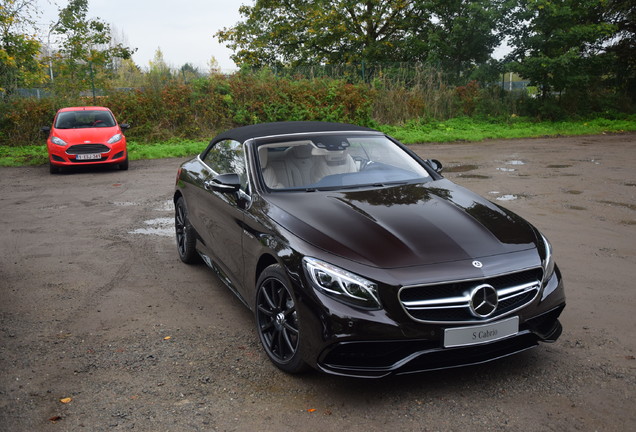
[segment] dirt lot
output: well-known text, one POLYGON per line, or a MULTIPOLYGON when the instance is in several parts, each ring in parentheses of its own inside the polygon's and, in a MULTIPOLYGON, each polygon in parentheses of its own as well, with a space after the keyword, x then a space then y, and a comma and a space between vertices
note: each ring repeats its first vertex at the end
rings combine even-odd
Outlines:
POLYGON ((533 222, 550 238, 565 279, 568 304, 562 316, 564 332, 559 341, 507 359, 480 366, 373 381, 342 379, 313 372, 297 377, 284 375, 269 363, 258 344, 252 316, 205 267, 188 267, 178 260, 172 233, 172 190, 179 159, 132 162, 130 172, 95 170, 50 176, 47 167, 0 169, 0 431, 92 431, 115 430, 158 431, 329 431, 337 429, 351 431, 571 431, 636 431, 636 240, 636 134, 416 146, 418 153, 444 162, 447 177, 505 205, 533 222))

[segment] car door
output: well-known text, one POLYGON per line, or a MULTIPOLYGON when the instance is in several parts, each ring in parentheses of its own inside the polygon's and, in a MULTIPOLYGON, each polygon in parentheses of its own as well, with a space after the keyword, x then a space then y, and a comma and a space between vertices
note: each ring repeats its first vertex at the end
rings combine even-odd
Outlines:
POLYGON ((241 241, 243 233, 244 207, 246 202, 247 184, 247 177, 244 147, 241 143, 231 140, 224 140, 213 145, 202 157, 202 161, 210 170, 204 170, 203 188, 200 192, 200 199, 196 204, 199 222, 203 225, 198 232, 205 244, 204 248, 216 265, 231 286, 240 296, 244 298, 243 282, 242 278, 244 263, 241 241), (241 181, 241 190, 231 193, 214 190, 211 186, 214 178, 218 175, 231 173, 238 174, 241 181))

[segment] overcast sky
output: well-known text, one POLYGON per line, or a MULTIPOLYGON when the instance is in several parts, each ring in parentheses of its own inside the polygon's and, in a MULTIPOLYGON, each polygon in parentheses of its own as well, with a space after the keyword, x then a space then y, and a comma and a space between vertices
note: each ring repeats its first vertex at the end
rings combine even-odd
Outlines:
MULTIPOLYGON (((187 62, 206 72, 212 55, 216 58, 223 72, 237 69, 230 57, 231 51, 218 43, 213 36, 219 29, 232 26, 238 22, 240 18, 238 11, 240 4, 253 4, 253 0, 89 0, 88 18, 98 18, 110 24, 117 38, 125 37, 124 45, 138 49, 132 58, 139 67, 147 68, 157 49, 160 48, 167 64, 172 67, 179 68, 187 62)), ((38 20, 46 35, 49 26, 58 20, 58 8, 67 6, 68 0, 37 0, 43 15, 38 20)))

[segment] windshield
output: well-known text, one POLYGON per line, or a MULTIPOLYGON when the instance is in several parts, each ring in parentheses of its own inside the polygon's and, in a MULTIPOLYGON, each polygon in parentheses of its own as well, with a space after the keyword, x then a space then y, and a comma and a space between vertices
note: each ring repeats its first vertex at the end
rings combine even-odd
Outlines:
POLYGON ((369 186, 381 186, 422 181, 431 177, 421 164, 388 138, 381 135, 359 135, 325 134, 297 140, 285 140, 263 143, 257 148, 261 172, 266 185, 273 190, 292 190, 345 189, 369 186))
POLYGON ((112 127, 116 125, 115 120, 110 112, 101 110, 82 110, 78 111, 70 111, 60 112, 57 117, 54 128, 61 129, 92 128, 97 127, 112 127))

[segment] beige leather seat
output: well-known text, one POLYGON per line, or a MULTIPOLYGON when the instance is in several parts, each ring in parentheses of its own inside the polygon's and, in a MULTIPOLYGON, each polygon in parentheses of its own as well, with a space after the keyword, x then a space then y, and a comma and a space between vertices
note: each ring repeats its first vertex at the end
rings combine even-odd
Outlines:
POLYGON ((269 153, 268 148, 264 147, 259 147, 258 152, 262 175, 266 185, 271 189, 275 189, 284 188, 285 186, 280 180, 277 173, 273 167, 269 165, 269 153))
POLYGON ((314 149, 314 157, 315 161, 312 167, 311 172, 312 182, 317 182, 324 177, 331 175, 350 173, 358 171, 354 160, 346 150, 330 151, 322 149, 314 149))
POLYGON ((285 159, 286 163, 286 168, 288 172, 288 176, 292 187, 303 187, 309 185, 313 182, 311 173, 314 162, 312 155, 312 150, 315 148, 311 145, 307 144, 308 145, 293 146, 285 151, 286 155, 285 159))

